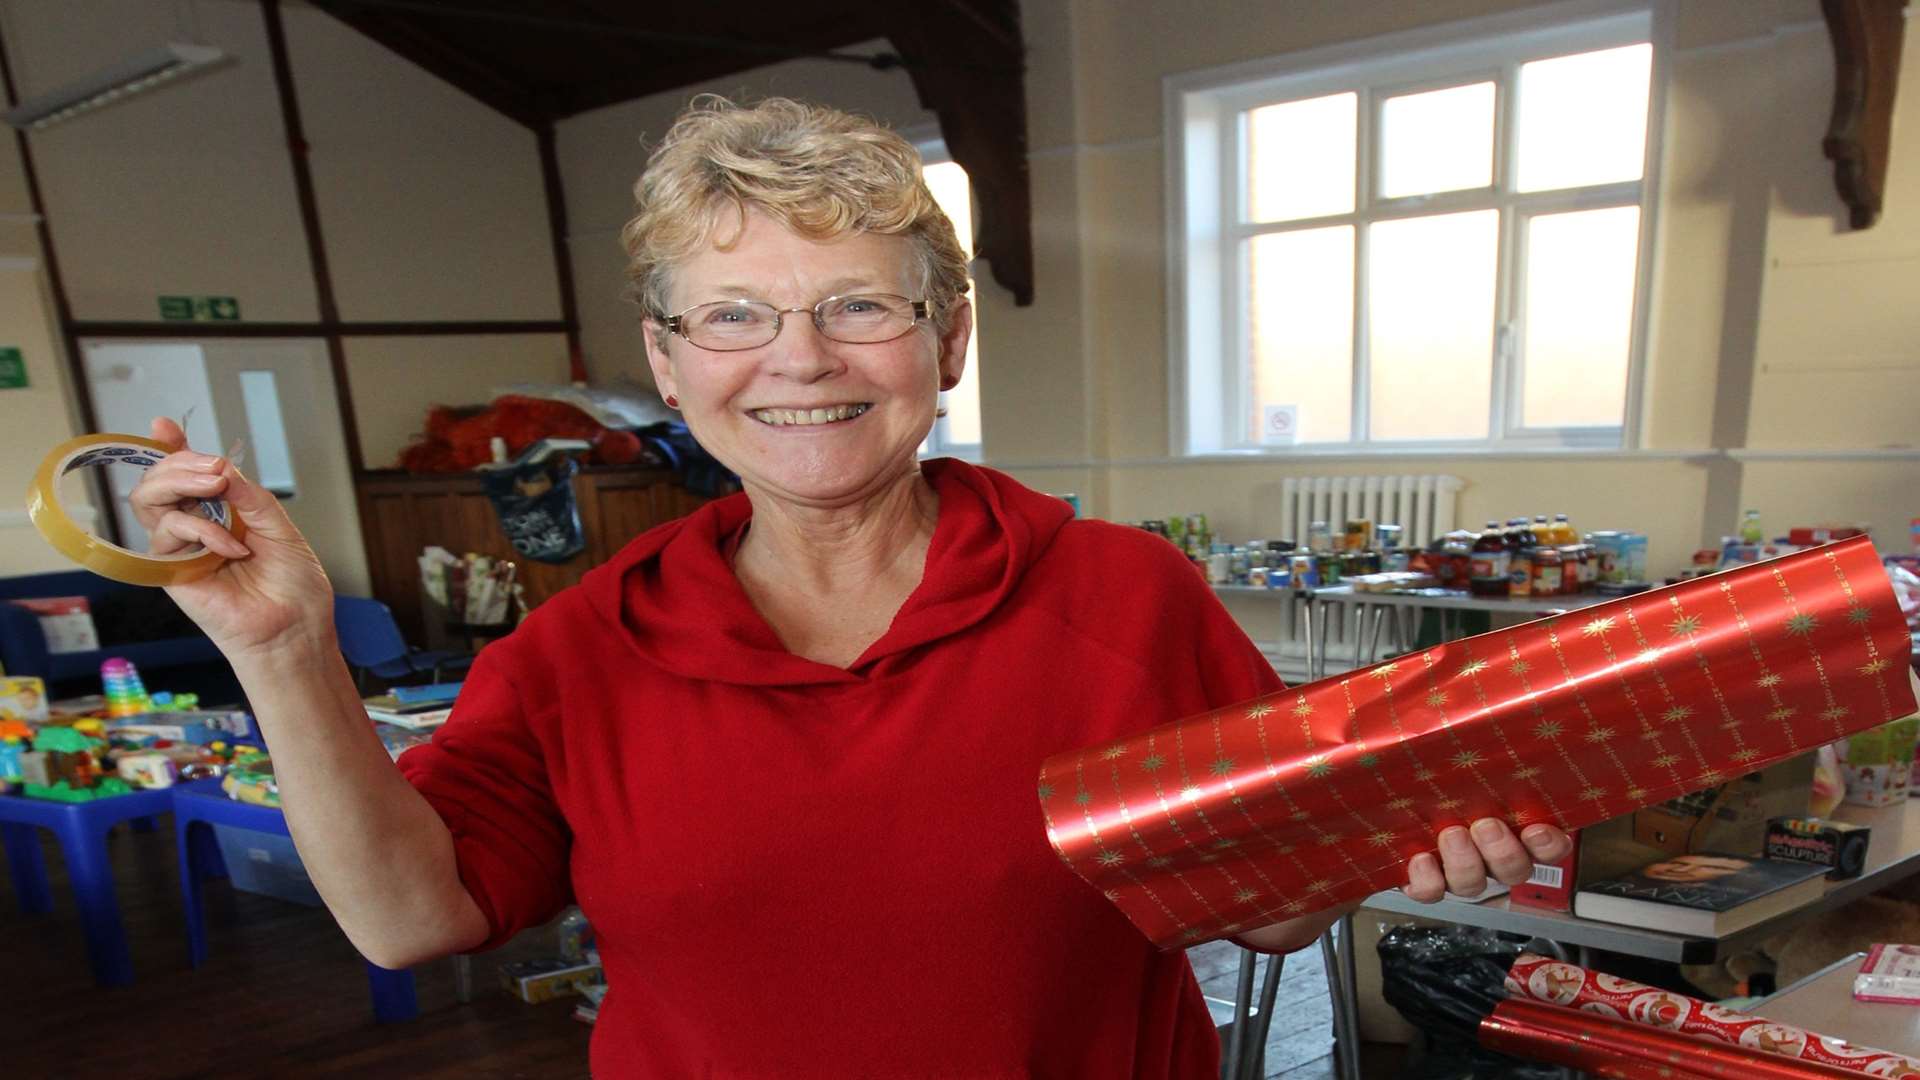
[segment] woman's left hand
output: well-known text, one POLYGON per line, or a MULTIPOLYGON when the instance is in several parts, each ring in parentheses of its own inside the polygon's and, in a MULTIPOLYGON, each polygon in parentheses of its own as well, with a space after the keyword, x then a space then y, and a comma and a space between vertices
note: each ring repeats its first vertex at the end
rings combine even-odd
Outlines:
POLYGON ((1408 863, 1408 882, 1402 889, 1409 898, 1425 903, 1438 902, 1448 890, 1462 897, 1478 896, 1491 878, 1509 886, 1527 880, 1535 863, 1550 863, 1565 857, 1571 851, 1572 841, 1561 829, 1542 824, 1528 825, 1517 838, 1507 823, 1495 818, 1483 818, 1467 826, 1452 826, 1442 831, 1437 838, 1438 857, 1432 852, 1421 852, 1408 863))

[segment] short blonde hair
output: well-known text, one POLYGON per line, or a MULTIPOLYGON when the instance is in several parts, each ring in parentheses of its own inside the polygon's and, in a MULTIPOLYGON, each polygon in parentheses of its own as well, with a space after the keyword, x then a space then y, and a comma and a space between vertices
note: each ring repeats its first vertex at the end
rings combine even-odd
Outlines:
POLYGON ((821 241, 857 232, 904 236, 914 243, 923 298, 930 300, 936 327, 948 328, 955 299, 966 292, 968 258, 949 219, 937 204, 923 179, 921 158, 912 144, 877 123, 833 109, 775 96, 746 107, 714 94, 695 97, 652 153, 635 187, 636 213, 620 233, 628 258, 629 295, 649 318, 665 319, 674 265, 712 243, 724 211, 762 210, 802 237, 821 241))

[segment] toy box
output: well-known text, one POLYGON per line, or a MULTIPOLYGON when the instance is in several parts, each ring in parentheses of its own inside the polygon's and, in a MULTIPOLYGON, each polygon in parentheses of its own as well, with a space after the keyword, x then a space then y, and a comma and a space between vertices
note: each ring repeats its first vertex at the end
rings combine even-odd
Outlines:
POLYGON ((289 837, 218 824, 215 828, 217 841, 233 888, 314 907, 324 906, 289 837))
POLYGON ((1844 802, 1874 807, 1904 803, 1910 789, 1916 741, 1920 739, 1920 715, 1894 721, 1851 736, 1834 744, 1845 785, 1844 802))
POLYGON ((1858 876, 1864 868, 1871 831, 1869 827, 1857 824, 1808 818, 1781 817, 1768 822, 1764 853, 1767 858, 1802 862, 1829 867, 1828 876, 1833 879, 1844 879, 1858 876))
POLYGON ((14 719, 26 721, 46 721, 49 716, 46 692, 43 680, 37 677, 14 676, 10 677, 0 677, 0 719, 14 719))
POLYGON ((538 1003, 580 993, 585 986, 602 981, 602 967, 596 963, 579 964, 563 960, 552 959, 505 964, 500 969, 503 986, 513 995, 529 1003, 538 1003))

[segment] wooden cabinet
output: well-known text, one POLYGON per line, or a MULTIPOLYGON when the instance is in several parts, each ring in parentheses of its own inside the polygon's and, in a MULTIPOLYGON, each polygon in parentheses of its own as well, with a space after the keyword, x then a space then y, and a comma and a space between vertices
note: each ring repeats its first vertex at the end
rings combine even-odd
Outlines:
POLYGON ((655 525, 683 516, 708 501, 676 484, 668 470, 600 467, 583 469, 573 480, 588 548, 565 564, 540 563, 517 556, 503 533, 478 475, 421 476, 382 472, 364 474, 357 484, 357 501, 374 594, 391 608, 410 642, 417 644, 425 640, 417 558, 425 546, 438 545, 456 554, 474 552, 516 561, 529 606, 537 605, 612 556, 631 539, 655 525))

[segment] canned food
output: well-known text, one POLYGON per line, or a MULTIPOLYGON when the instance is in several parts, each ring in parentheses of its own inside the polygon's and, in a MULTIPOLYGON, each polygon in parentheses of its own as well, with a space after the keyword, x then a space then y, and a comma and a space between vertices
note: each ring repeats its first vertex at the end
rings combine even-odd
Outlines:
POLYGON ((1317 587, 1321 584, 1317 556, 1309 554, 1296 554, 1291 556, 1289 561, 1291 581, 1294 587, 1301 590, 1317 587))

